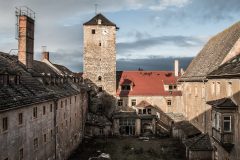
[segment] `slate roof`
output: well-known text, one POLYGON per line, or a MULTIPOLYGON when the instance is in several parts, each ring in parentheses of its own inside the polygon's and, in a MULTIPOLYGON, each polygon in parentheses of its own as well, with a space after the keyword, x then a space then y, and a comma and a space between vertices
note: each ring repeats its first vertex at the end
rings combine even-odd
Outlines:
POLYGON ((92 19, 82 25, 98 25, 98 21, 100 18, 101 22, 101 25, 110 26, 116 26, 116 24, 115 24, 109 20, 104 16, 100 13, 98 14, 92 18, 92 19))
POLYGON ((142 101, 135 106, 138 107, 143 107, 144 108, 149 107, 153 108, 153 106, 149 103, 146 101, 144 100, 142 101))
POLYGON ((179 77, 175 77, 173 71, 118 71, 117 74, 117 94, 119 96, 125 97, 130 96, 137 96, 135 95, 142 96, 182 96, 181 91, 174 91, 170 92, 164 90, 164 82, 167 81, 167 84, 176 84, 177 82, 177 78, 179 77), (132 90, 128 91, 124 90, 121 90, 121 87, 118 87, 120 85, 126 84, 126 81, 131 82, 132 86, 132 90))
POLYGON ((215 100, 211 101, 209 101, 206 103, 216 108, 225 109, 234 109, 238 108, 238 107, 232 98, 224 98, 215 100))
POLYGON ((236 56, 232 59, 225 63, 215 70, 208 74, 207 78, 211 79, 218 78, 239 78, 240 76, 240 55, 236 56))
POLYGON ((20 84, 12 84, 4 85, 0 86, 0 111, 2 111, 33 104, 40 103, 52 100, 58 98, 77 94, 79 91, 75 88, 73 88, 73 84, 67 83, 60 84, 56 85, 46 85, 35 77, 33 76, 42 76, 42 72, 55 74, 54 72, 49 66, 42 62, 36 61, 33 62, 33 70, 27 70, 24 65, 20 64, 18 60, 17 56, 4 53, 0 52, 0 66, 1 70, 6 70, 3 72, 13 73, 13 71, 16 73, 20 73, 20 84))
POLYGON ((186 147, 187 148, 192 151, 212 151, 213 149, 212 145, 211 144, 210 138, 208 134, 200 134, 202 135, 195 136, 195 137, 184 140, 183 142, 186 147))
POLYGON ((219 67, 222 63, 224 59, 237 41, 240 37, 240 22, 238 22, 222 32, 211 38, 203 48, 198 54, 192 61, 186 70, 186 71, 183 76, 178 80, 180 81, 201 81, 205 79, 207 75, 208 74, 219 67))
POLYGON ((197 135, 201 134, 201 131, 198 129, 188 121, 180 121, 182 122, 178 122, 174 124, 174 128, 177 129, 179 129, 183 131, 184 135, 188 137, 189 138, 193 137, 197 135))

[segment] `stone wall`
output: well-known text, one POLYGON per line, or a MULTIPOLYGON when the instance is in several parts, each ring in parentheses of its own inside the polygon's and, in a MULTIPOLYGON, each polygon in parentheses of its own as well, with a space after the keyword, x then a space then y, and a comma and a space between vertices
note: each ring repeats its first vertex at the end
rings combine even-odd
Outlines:
POLYGON ((89 79, 96 85, 100 87, 104 90, 109 94, 115 96, 116 94, 116 39, 116 26, 90 25, 92 26, 86 25, 85 24, 83 28, 84 32, 84 48, 83 61, 84 59, 83 68, 84 78, 89 79), (96 30, 94 34, 92 34, 92 30, 96 30))
POLYGON ((82 141, 85 123, 85 118, 87 109, 88 101, 87 92, 83 92, 79 94, 67 97, 62 98, 57 101, 50 101, 30 106, 22 107, 18 109, 11 110, 0 113, 0 143, 1 141, 0 150, 0 159, 20 159, 21 151, 24 159, 31 159, 48 160, 55 159, 55 155, 57 160, 66 159, 80 143, 82 141), (3 132, 3 119, 7 116, 8 125, 8 129, 3 132), (19 114, 22 113, 22 124, 19 124, 19 114), (37 108, 37 117, 34 117, 34 108, 37 108), (63 102, 63 105, 60 103, 63 102))

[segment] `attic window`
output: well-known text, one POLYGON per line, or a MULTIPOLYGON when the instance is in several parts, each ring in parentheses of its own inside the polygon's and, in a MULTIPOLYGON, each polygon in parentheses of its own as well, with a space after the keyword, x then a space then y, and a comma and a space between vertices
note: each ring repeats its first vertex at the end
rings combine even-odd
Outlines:
POLYGON ((103 22, 102 21, 101 19, 98 19, 97 22, 99 25, 103 22))
POLYGON ((95 34, 95 29, 92 29, 92 34, 95 34))
POLYGON ((121 91, 122 90, 128 91, 131 90, 131 86, 129 85, 122 85, 121 87, 121 91))

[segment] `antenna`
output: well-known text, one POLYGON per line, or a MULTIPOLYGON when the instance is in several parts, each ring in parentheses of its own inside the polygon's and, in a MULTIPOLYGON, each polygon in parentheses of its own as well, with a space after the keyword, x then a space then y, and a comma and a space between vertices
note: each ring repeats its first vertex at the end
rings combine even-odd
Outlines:
POLYGON ((97 15, 97 12, 98 4, 95 4, 95 15, 97 15))

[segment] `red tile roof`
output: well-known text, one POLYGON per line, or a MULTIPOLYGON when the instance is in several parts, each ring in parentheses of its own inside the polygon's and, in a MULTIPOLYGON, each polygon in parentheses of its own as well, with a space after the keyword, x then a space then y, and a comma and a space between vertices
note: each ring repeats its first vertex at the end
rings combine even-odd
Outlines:
POLYGON ((119 85, 126 84, 126 79, 129 83, 131 81, 132 86, 133 86, 132 90, 128 91, 121 91, 121 87, 117 87, 117 95, 120 96, 181 96, 181 91, 174 91, 170 92, 164 90, 164 84, 176 84, 177 80, 178 77, 175 77, 173 71, 119 71, 121 72, 117 72, 117 84, 119 85))

